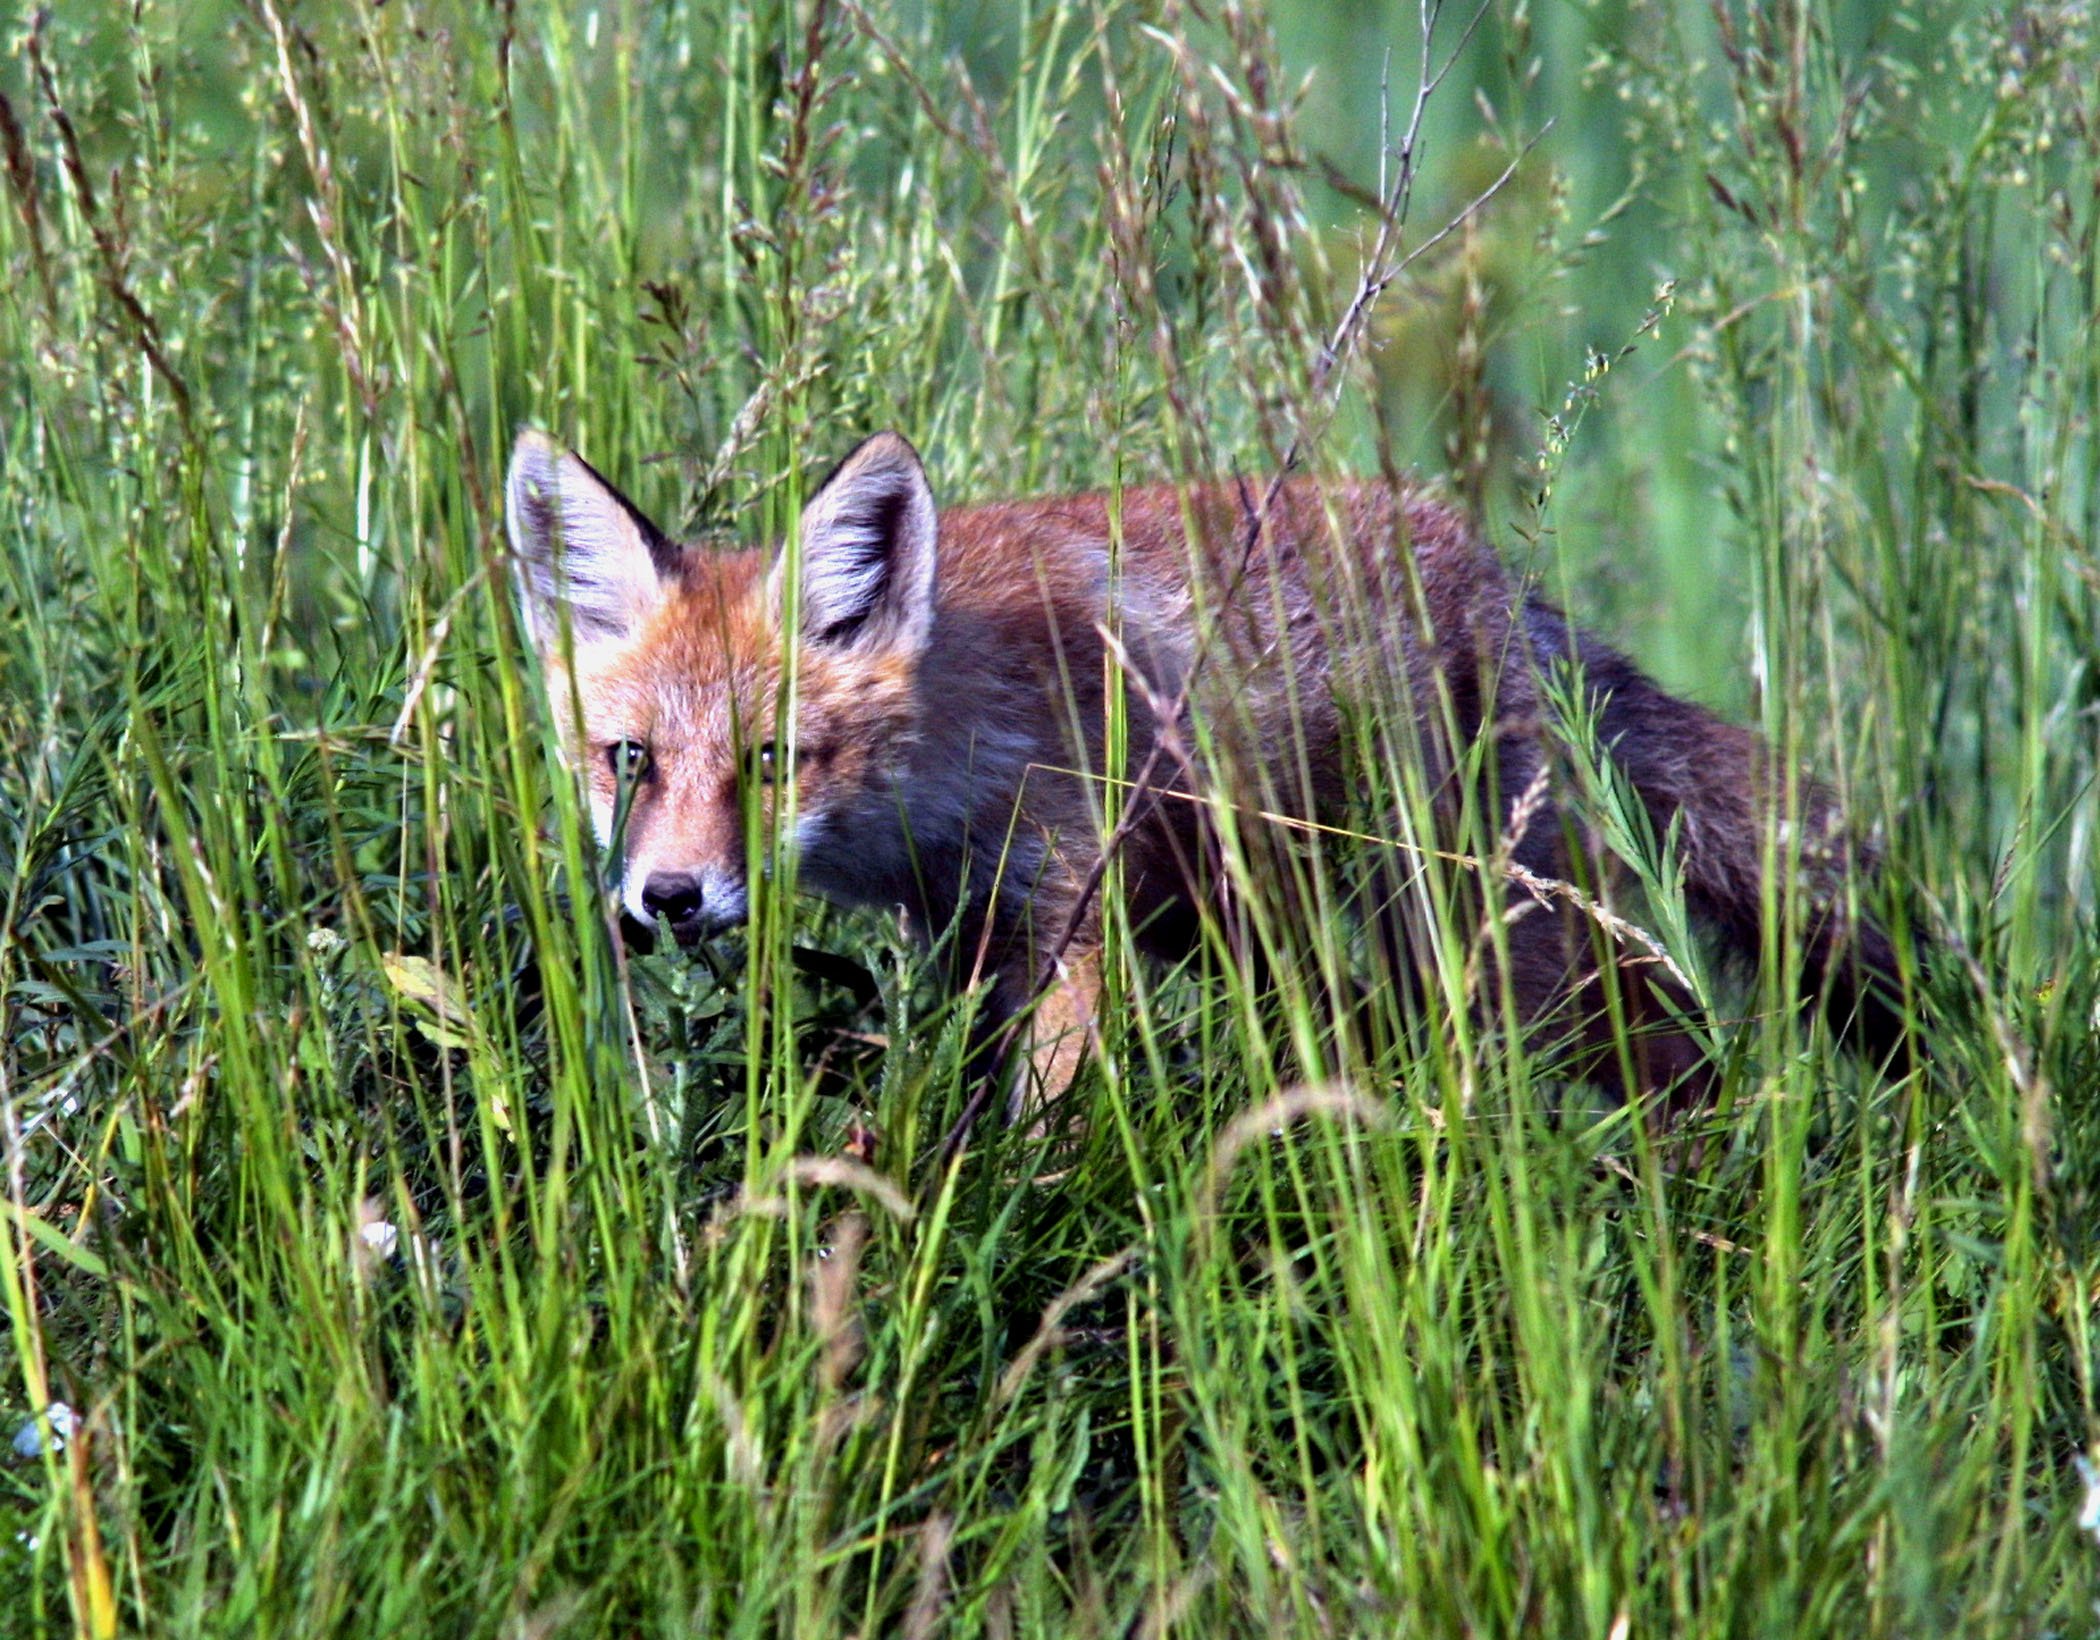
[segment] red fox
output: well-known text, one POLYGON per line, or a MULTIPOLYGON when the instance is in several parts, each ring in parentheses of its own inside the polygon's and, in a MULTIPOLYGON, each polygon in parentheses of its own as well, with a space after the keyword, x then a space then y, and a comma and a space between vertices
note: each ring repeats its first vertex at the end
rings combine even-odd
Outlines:
MULTIPOLYGON (((1141 947, 1169 960, 1189 954, 1224 896, 1218 809, 1343 827, 1362 806, 1359 750, 1368 737, 1414 770, 1435 814, 1487 813, 1504 862, 1546 880, 1566 876, 1572 831, 1551 793, 1542 673, 1564 661, 1577 667, 1605 747, 1662 836, 1674 821, 1688 905, 1742 952, 1760 947, 1766 826, 1777 774, 1755 736, 1661 690, 1624 658, 1518 588, 1466 519, 1428 492, 1385 482, 1164 486, 938 511, 921 460, 904 437, 882 432, 855 448, 802 510, 797 550, 682 550, 581 458, 528 430, 517 441, 507 489, 513 565, 567 750, 584 777, 601 842, 621 845, 624 911, 690 945, 744 920, 749 909, 748 805, 767 827, 786 792, 798 884, 841 903, 899 907, 925 936, 951 931, 955 983, 988 980, 979 1029, 998 1041, 1040 992, 1022 1104, 1068 1085, 1095 1025, 1104 836, 1134 777, 1156 798, 1120 840, 1115 883, 1141 947), (1116 768, 1108 768, 1108 696, 1120 674, 1126 706, 1116 768)), ((1577 1069, 1611 1090, 1697 1100, 1710 1074, 1672 987, 1628 968, 1615 1032, 1589 924, 1498 879, 1480 899, 1508 919, 1504 1001, 1534 1035, 1564 1034, 1587 1059, 1577 1069)), ((1876 1048, 1900 1037, 1895 949, 1882 929, 1844 912, 1846 875, 1871 863, 1840 841, 1832 798, 1810 784, 1796 792, 1808 985, 1876 1048)), ((1371 916, 1397 982, 1407 983, 1412 909, 1401 869, 1371 916)))

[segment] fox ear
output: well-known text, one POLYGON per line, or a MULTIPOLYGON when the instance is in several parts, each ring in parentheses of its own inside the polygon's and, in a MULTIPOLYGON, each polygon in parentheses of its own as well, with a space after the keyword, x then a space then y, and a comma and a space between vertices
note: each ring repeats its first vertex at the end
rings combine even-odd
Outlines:
POLYGON ((564 613, 576 641, 625 636, 662 595, 664 582, 677 574, 680 550, 590 465, 537 430, 527 428, 517 438, 507 482, 507 516, 516 573, 534 642, 547 654, 558 646, 564 613))
MULTIPOLYGON (((887 431, 866 440, 834 471, 803 509, 800 534, 800 622, 806 638, 818 644, 923 648, 932 625, 938 525, 933 496, 918 454, 903 437, 887 431)), ((776 566, 774 596, 779 599, 781 569, 776 566)))

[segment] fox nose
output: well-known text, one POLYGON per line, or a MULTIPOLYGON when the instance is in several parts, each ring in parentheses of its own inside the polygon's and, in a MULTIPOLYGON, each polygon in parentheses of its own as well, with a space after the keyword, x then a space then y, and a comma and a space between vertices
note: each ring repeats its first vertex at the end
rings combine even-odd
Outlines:
POLYGON ((644 883, 641 899, 652 920, 668 921, 676 932, 685 929, 701 920, 704 901, 701 879, 693 873, 654 873, 644 883))

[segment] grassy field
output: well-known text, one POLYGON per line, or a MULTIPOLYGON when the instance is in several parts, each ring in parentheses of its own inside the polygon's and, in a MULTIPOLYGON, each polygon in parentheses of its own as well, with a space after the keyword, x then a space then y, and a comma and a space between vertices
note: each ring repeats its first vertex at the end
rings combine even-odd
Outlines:
POLYGON ((1436 19, 1437 86, 1405 158, 1424 50, 1411 0, 796 4, 75 2, 0 27, 0 1117, 6 1157, 0 1633, 560 1636, 711 1633, 2067 1636, 2100 1633, 2100 1543, 2082 1526, 2100 1350, 2100 38, 2081 3, 1499 1, 1436 19), (1629 834, 1629 899, 1711 1003, 1721 1098, 1665 1140, 1472 1020, 1491 940, 1452 917, 1448 990, 1374 1054, 1341 1043, 1315 976, 1355 961, 1348 926, 1280 927, 1282 991, 1142 966, 1112 927, 1113 1018, 1065 1145, 984 1124, 953 1168, 936 1153, 962 1107, 961 1020, 892 921, 768 897, 750 931, 693 962, 620 951, 507 589, 500 480, 513 431, 531 421, 566 437, 676 529, 758 541, 790 527, 809 485, 866 431, 902 428, 952 501, 1197 474, 1419 469, 1479 512, 1509 563, 1654 670, 1830 779, 1888 864, 1873 907, 1935 943, 1910 998, 1924 1059, 1883 1076, 1782 999, 1798 954, 1779 936, 1761 979, 1726 971, 1683 927, 1666 847, 1629 834), (1335 368, 1321 365, 1378 233, 1383 198, 1407 258, 1335 368))

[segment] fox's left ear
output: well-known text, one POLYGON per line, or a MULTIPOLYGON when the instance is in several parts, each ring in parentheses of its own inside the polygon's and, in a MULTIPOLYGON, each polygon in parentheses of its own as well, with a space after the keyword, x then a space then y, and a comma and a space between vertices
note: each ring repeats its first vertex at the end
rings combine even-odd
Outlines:
MULTIPOLYGON (((805 637, 817 644, 923 649, 933 619, 938 521, 932 492, 916 450, 900 435, 888 431, 867 439, 849 455, 804 506, 801 520, 799 621, 805 637)), ((779 602, 785 558, 774 570, 773 597, 779 602)))
POLYGON ((555 653, 565 619, 577 643, 627 635, 661 598, 665 584, 678 573, 680 550, 587 462, 535 429, 525 429, 516 441, 507 484, 508 526, 521 593, 534 640, 545 656, 555 653))

